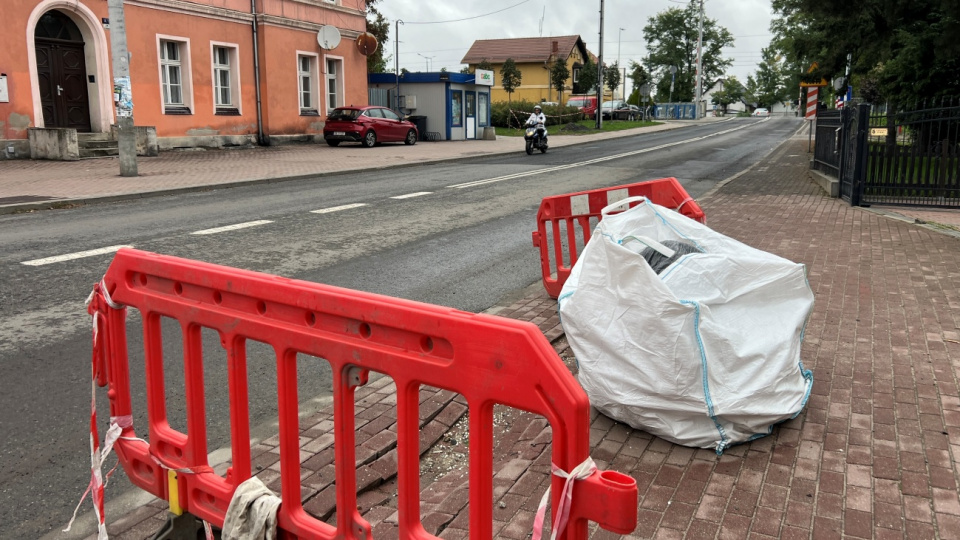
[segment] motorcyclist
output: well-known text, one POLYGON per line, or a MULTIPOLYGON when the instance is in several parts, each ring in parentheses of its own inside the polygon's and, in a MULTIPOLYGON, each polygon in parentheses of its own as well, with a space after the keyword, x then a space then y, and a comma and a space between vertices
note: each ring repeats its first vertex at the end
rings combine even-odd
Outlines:
POLYGON ((542 124, 545 126, 546 122, 546 118, 542 111, 540 105, 535 105, 533 113, 532 113, 525 124, 535 126, 538 124, 542 124))

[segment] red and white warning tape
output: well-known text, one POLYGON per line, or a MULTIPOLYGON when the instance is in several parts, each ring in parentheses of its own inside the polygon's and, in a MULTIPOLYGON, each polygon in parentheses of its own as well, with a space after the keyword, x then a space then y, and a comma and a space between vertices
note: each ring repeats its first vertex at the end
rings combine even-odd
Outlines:
MULTIPOLYGON (((99 319, 101 315, 99 301, 103 300, 111 309, 122 309, 123 305, 113 302, 105 283, 102 279, 95 287, 85 302, 88 307, 93 302, 92 317, 92 362, 90 427, 91 469, 91 479, 63 533, 70 531, 81 505, 88 495, 91 495, 98 526, 98 540, 109 540, 105 521, 104 500, 105 488, 110 477, 119 465, 119 460, 104 478, 101 468, 111 452, 115 443, 119 440, 133 440, 146 441, 136 437, 121 437, 123 430, 133 427, 133 420, 131 415, 111 417, 102 448, 99 443, 99 435, 97 426, 96 391, 98 372, 98 363, 104 345, 99 336, 99 319)), ((154 461, 164 469, 173 470, 179 473, 194 474, 213 471, 209 466, 201 466, 190 468, 173 468, 162 462, 155 456, 150 455, 154 461)), ((203 520, 206 540, 214 540, 211 525, 203 520)))
MULTIPOLYGON (((564 530, 568 520, 572 499, 572 490, 575 481, 585 479, 598 470, 592 458, 588 457, 569 474, 552 463, 552 474, 559 476, 565 480, 561 495, 560 508, 554 510, 555 517, 551 531, 551 540, 555 540, 564 530)), ((550 490, 549 487, 541 500, 535 519, 532 540, 540 540, 542 532, 545 514, 549 502, 550 490)))

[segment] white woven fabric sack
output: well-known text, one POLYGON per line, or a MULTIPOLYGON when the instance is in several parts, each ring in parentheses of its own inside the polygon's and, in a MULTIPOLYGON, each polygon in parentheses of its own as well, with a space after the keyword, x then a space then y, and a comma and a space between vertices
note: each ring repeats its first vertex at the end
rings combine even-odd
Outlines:
POLYGON ((769 434, 773 425, 796 416, 805 405, 813 383, 812 373, 804 368, 799 357, 804 328, 815 301, 802 265, 738 242, 676 212, 642 199, 628 199, 604 209, 602 218, 558 297, 562 326, 578 361, 580 382, 594 407, 612 418, 681 445, 715 449, 719 455, 727 446, 769 434), (664 262, 674 261, 657 274, 642 254, 643 250, 664 262), (633 200, 642 200, 636 207, 614 215, 608 212, 633 200), (695 252, 681 255, 666 247, 680 242, 695 252))

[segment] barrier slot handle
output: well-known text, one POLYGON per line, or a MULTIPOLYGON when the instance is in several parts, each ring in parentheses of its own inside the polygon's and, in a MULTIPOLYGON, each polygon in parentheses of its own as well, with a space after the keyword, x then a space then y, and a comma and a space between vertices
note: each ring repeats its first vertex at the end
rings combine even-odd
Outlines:
POLYGON ((606 216, 615 209, 627 206, 631 203, 636 202, 645 201, 649 201, 648 197, 642 196, 634 196, 622 199, 605 207, 601 211, 601 215, 606 216))

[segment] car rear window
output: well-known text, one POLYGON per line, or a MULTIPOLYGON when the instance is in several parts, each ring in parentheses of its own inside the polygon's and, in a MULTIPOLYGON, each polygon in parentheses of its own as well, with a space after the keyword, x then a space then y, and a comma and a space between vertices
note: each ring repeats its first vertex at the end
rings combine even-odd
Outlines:
POLYGON ((331 121, 342 120, 354 120, 361 115, 362 111, 357 109, 335 109, 330 112, 327 119, 331 121))

